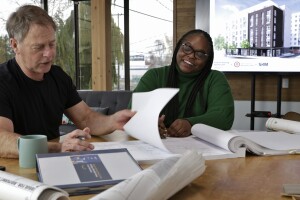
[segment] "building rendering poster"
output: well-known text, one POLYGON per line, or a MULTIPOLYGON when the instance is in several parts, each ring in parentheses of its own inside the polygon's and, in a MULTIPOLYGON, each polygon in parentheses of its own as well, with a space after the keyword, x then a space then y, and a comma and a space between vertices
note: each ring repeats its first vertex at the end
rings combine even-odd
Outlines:
POLYGON ((242 1, 238 0, 214 0, 210 2, 210 33, 213 39, 214 44, 215 56, 213 67, 214 69, 226 72, 300 72, 300 0, 265 0, 267 1, 255 0, 242 1))

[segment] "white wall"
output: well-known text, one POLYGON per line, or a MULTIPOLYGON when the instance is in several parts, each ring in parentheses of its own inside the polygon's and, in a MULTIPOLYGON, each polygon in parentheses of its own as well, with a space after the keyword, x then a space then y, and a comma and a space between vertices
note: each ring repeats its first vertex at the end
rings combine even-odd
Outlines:
MULTIPOLYGON (((249 130, 250 128, 250 117, 246 117, 245 115, 251 111, 251 102, 249 101, 235 101, 235 118, 234 123, 232 127, 232 129, 241 130, 249 130)), ((256 101, 255 104, 255 111, 269 111, 273 114, 276 114, 277 110, 277 102, 275 101, 256 101)), ((281 105, 281 114, 283 115, 288 112, 290 111, 299 112, 300 114, 300 102, 282 102, 281 105)), ((268 118, 261 118, 257 117, 254 121, 254 129, 257 130, 266 130, 265 126, 265 122, 266 122, 268 118)))

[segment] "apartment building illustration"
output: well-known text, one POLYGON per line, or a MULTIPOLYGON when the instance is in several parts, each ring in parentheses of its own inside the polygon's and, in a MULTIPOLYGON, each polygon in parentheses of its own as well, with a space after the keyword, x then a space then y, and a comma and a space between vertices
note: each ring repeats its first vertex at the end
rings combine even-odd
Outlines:
POLYGON ((298 50, 297 52, 299 52, 300 42, 300 10, 299 12, 293 13, 292 12, 291 19, 291 24, 290 41, 290 46, 293 47, 297 47, 299 48, 294 48, 298 50))
POLYGON ((225 54, 232 54, 244 56, 266 56, 270 57, 291 56, 299 53, 300 41, 300 11, 297 13, 291 13, 288 7, 284 5, 277 5, 274 1, 268 0, 261 3, 240 11, 240 12, 229 18, 226 22, 226 26, 224 35, 226 43, 235 47, 235 50, 227 50, 225 54), (246 40, 249 44, 248 48, 243 47, 242 44, 246 40))

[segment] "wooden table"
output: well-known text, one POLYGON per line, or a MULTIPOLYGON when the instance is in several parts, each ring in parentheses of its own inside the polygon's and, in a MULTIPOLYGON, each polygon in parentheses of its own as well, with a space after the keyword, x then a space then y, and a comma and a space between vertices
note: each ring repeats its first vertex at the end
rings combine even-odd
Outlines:
MULTIPOLYGON (((293 199, 290 197, 285 197, 281 196, 282 185, 286 183, 300 184, 300 155, 289 155, 287 156, 272 156, 268 157, 248 156, 245 158, 236 158, 213 160, 206 161, 206 165, 207 167, 203 175, 195 180, 172 197, 171 200, 206 200, 210 199, 227 200, 257 200, 261 199, 265 200, 284 199, 293 199)), ((35 169, 27 169, 19 168, 18 161, 17 159, 6 159, 0 158, 0 165, 4 165, 6 167, 6 171, 15 174, 35 180, 37 180, 35 169)), ((128 140, 127 136, 117 133, 116 133, 100 138, 93 138, 92 141, 113 141, 128 140)), ((82 196, 72 196, 71 200, 80 200, 89 199, 95 195, 84 195, 82 196)))

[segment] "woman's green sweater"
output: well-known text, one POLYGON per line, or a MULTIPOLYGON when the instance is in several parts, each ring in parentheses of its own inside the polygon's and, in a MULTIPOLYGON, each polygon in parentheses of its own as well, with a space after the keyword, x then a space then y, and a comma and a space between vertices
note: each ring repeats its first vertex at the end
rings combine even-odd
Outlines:
MULTIPOLYGON (((198 94, 193 107, 193 111, 194 115, 186 119, 193 125, 198 123, 202 123, 211 126, 224 130, 230 129, 233 123, 234 117, 234 102, 230 87, 227 80, 225 76, 221 71, 212 70, 211 71, 205 81, 203 90, 203 94, 204 104, 206 108, 204 108, 200 102, 202 98, 198 94)), ((167 80, 170 67, 166 66, 164 67, 149 69, 140 80, 137 86, 133 92, 145 92, 154 90, 154 89, 166 87, 167 80)), ((178 119, 183 118, 184 113, 187 100, 195 83, 196 78, 202 72, 198 72, 191 74, 184 74, 179 71, 178 76, 179 98, 179 114, 178 119)), ((164 121, 168 122, 169 119, 167 115, 164 121)))

